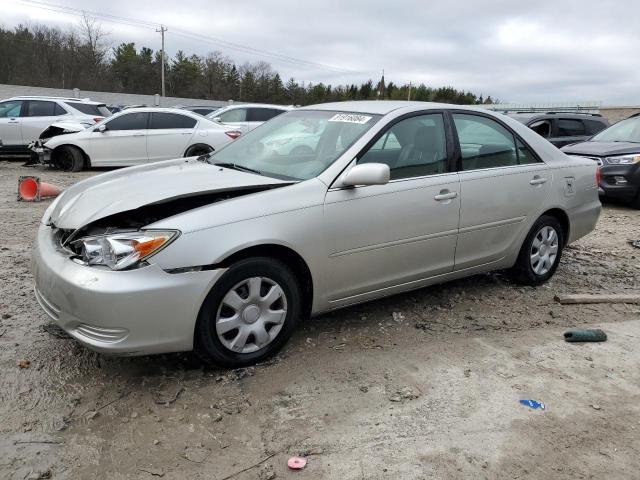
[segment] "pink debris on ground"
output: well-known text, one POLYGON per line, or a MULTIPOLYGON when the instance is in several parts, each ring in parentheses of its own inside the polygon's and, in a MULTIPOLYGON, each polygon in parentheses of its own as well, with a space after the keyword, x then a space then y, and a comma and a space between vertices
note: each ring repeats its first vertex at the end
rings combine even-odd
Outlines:
POLYGON ((290 457, 288 461, 288 467, 291 469, 297 470, 302 469, 306 466, 307 461, 305 458, 299 457, 290 457))

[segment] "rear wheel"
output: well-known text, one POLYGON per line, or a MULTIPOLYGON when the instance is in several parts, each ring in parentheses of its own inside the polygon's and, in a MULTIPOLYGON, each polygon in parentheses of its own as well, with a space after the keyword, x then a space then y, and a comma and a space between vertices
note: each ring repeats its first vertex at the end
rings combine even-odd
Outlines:
POLYGON ((564 231, 559 221, 554 216, 542 215, 535 223, 528 234, 522 246, 516 263, 509 273, 513 280, 519 283, 529 285, 538 285, 543 283, 553 276, 558 266, 564 244, 564 231))
POLYGON ((199 314, 194 337, 194 351, 205 362, 235 368, 249 365, 265 359, 277 352, 286 342, 293 332, 302 313, 302 296, 295 274, 284 264, 271 258, 258 257, 242 260, 231 266, 221 279, 217 282, 204 301, 199 314))
POLYGON ((85 163, 84 156, 78 148, 68 145, 57 148, 53 159, 56 167, 64 171, 77 172, 83 170, 85 163))
POLYGON ((213 148, 208 145, 202 144, 191 145, 185 152, 185 157, 201 156, 212 152, 213 148))

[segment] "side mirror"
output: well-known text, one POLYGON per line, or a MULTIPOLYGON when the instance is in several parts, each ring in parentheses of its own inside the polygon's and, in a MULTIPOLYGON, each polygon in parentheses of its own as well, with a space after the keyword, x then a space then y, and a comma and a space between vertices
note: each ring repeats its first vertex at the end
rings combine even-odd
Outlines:
POLYGON ((383 185, 388 183, 390 179, 390 170, 388 164, 376 163, 367 163, 356 165, 347 172, 343 178, 342 184, 346 186, 355 186, 360 185, 364 186, 373 185, 383 185))
POLYGON ((221 118, 222 117, 215 117, 211 120, 218 123, 222 123, 221 118))
POLYGON ((107 127, 104 123, 96 128, 96 131, 103 133, 107 130, 107 127))

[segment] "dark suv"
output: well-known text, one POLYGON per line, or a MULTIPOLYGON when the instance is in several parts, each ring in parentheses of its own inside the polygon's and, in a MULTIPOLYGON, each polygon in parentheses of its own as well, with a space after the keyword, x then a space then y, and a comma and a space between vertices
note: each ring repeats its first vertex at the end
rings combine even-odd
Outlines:
POLYGON ((559 148, 572 143, 584 141, 593 135, 598 133, 609 126, 609 122, 604 118, 597 114, 575 113, 548 112, 546 113, 516 113, 508 115, 526 125, 559 148))
POLYGON ((617 198, 631 202, 634 207, 640 209, 640 116, 634 116, 615 124, 586 141, 566 146, 561 150, 566 154, 591 158, 600 165, 600 177, 599 192, 603 197, 617 198))

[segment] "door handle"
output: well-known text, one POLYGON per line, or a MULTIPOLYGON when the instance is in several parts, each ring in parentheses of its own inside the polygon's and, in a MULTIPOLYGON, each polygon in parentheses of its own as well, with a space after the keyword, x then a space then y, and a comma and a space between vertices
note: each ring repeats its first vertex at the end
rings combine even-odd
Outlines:
POLYGON ((133 136, 136 137, 144 136, 144 133, 140 132, 136 133, 134 133, 133 136))
POLYGON ((547 178, 541 177, 537 175, 530 180, 530 185, 539 185, 543 184, 547 182, 547 178))
POLYGON ((457 192, 450 192, 447 190, 442 190, 439 194, 434 196, 434 200, 439 201, 450 200, 455 198, 459 195, 458 194, 457 192))

